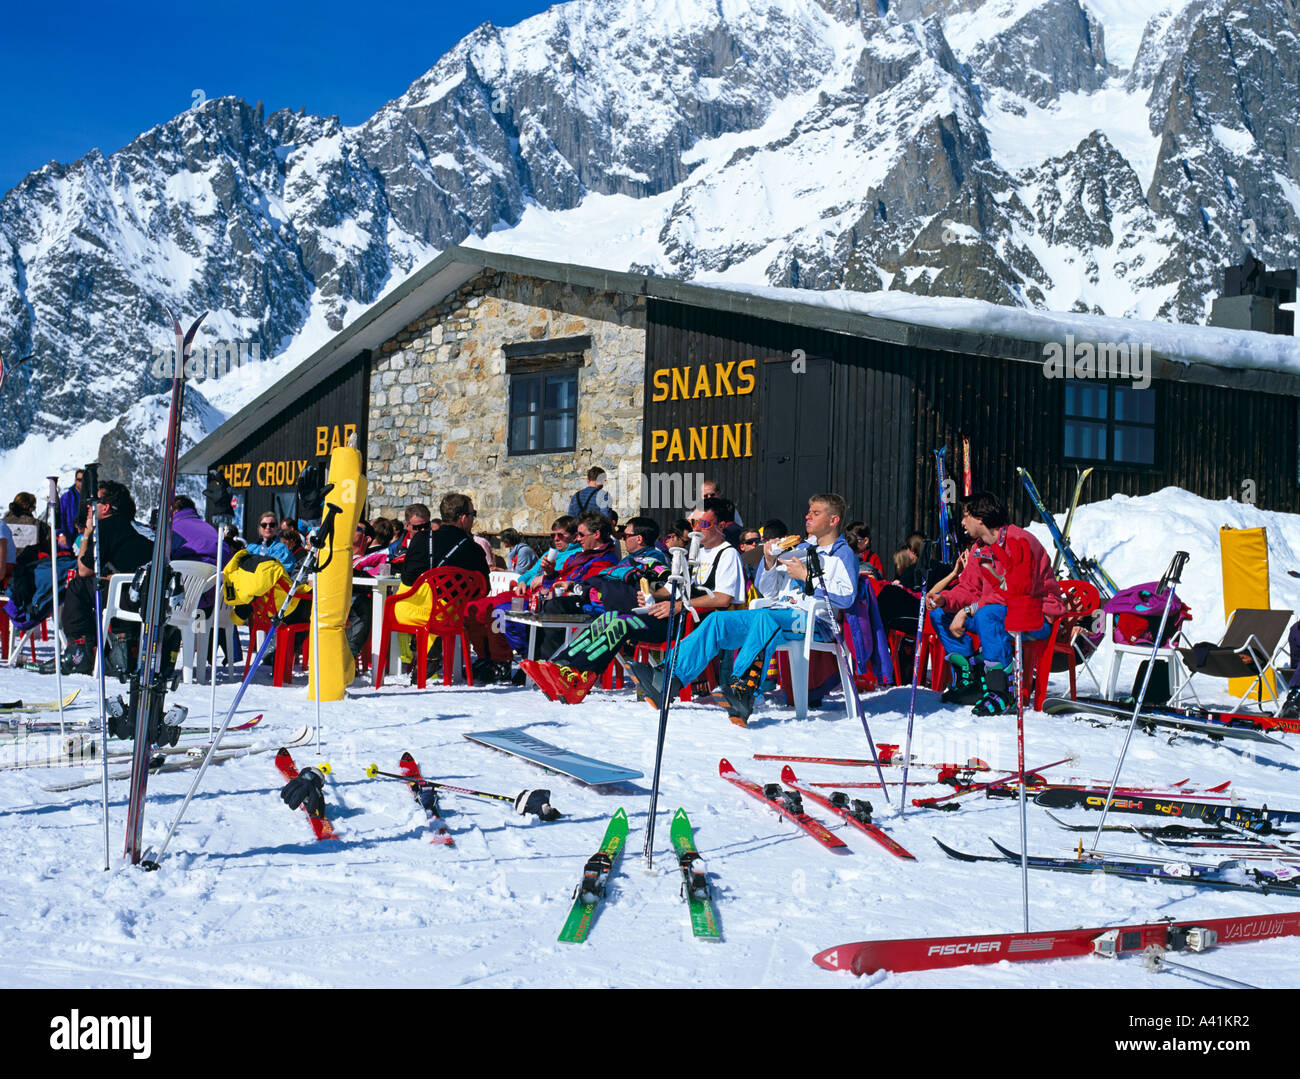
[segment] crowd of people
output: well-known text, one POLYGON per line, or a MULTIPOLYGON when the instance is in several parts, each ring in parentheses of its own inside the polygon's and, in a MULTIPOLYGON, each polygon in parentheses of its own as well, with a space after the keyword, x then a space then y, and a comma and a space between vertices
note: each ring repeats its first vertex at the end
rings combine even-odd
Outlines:
MULTIPOLYGON (((981 491, 961 503, 962 552, 951 565, 930 564, 926 536, 914 532, 885 560, 873 547, 869 524, 848 518, 846 503, 835 493, 813 493, 798 531, 775 518, 745 527, 734 503, 706 480, 697 506, 665 529, 650 517, 620 518, 605 487, 605 472, 595 467, 550 528, 548 542, 534 545, 514 527, 490 539, 474 532, 478 513, 470 496, 453 491, 440 499, 436 518, 426 503, 413 502, 398 517, 373 516, 358 522, 350 543, 354 574, 399 575, 406 592, 399 620, 410 625, 428 617, 434 599, 429 588, 414 588, 431 569, 459 569, 481 583, 464 607, 464 624, 475 654, 472 672, 476 683, 532 682, 550 697, 577 704, 619 656, 647 701, 686 692, 712 669, 715 699, 743 726, 772 675, 774 649, 807 633, 831 640, 832 623, 859 617, 866 629, 857 635, 888 682, 888 647, 872 646, 892 629, 914 634, 922 609, 944 647, 953 678, 946 700, 973 705, 979 715, 1011 710, 1011 634, 1041 640, 1065 606, 1047 554, 1031 534, 1009 522, 1005 502, 981 491), (700 537, 687 594, 670 586, 673 549, 689 546, 694 535, 700 537), (684 626, 672 677, 647 658, 663 654, 671 624, 684 626), (507 616, 527 608, 550 618, 529 655, 527 629, 507 616), (492 590, 491 570, 507 570, 512 584, 492 590)), ((51 588, 40 579, 60 578, 64 672, 89 672, 95 663, 95 560, 92 506, 97 506, 100 586, 112 573, 132 573, 151 560, 153 538, 135 522, 136 505, 124 485, 104 480, 88 506, 80 473, 53 513, 58 570, 50 575, 51 523, 37 516, 35 496, 21 492, 0 524, 0 583, 7 592, 9 617, 21 626, 40 619, 51 588)), ((265 512, 246 541, 230 526, 221 537, 186 496, 173 503, 172 557, 223 565, 228 581, 242 575, 245 586, 228 590, 246 597, 272 580, 285 590, 309 553, 303 532, 313 524, 265 512)), ((361 658, 372 631, 369 590, 355 589, 346 632, 353 654, 361 658)), ((114 626, 106 645, 110 667, 125 669, 133 660, 129 626, 114 626)), ((296 604, 289 620, 308 618, 310 601, 296 604)), ((436 648, 426 661, 432 670, 444 661, 436 648)))

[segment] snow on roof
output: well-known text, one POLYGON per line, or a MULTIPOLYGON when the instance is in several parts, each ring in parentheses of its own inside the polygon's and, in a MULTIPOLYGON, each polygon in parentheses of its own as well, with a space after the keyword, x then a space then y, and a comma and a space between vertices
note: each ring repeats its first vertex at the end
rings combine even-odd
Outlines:
POLYGON ((1253 331, 1004 306, 976 299, 922 296, 897 291, 859 292, 844 290, 819 291, 726 283, 692 282, 699 285, 769 299, 943 329, 998 336, 1041 343, 1074 341, 1149 347, 1152 353, 1183 364, 1205 363, 1232 368, 1248 368, 1300 376, 1300 339, 1253 331))

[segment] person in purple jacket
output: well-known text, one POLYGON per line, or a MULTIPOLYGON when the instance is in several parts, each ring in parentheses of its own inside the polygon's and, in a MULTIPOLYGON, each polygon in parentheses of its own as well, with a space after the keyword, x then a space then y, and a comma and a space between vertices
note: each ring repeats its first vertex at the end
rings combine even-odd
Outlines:
MULTIPOLYGON (((190 498, 182 495, 174 498, 172 527, 173 535, 171 556, 173 560, 195 561, 215 565, 217 561, 217 529, 199 516, 194 501, 190 498)), ((224 566, 232 558, 229 544, 223 542, 221 561, 224 566)))
POLYGON ((84 471, 76 468, 74 484, 60 494, 57 509, 57 531, 63 544, 70 547, 72 539, 79 533, 81 521, 84 521, 84 514, 78 514, 81 504, 81 496, 84 471))

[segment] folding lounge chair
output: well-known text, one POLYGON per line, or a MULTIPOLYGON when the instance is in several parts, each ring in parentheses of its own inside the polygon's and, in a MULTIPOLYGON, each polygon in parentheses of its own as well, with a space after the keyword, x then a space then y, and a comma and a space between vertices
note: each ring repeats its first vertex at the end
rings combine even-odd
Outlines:
POLYGON ((1273 662, 1293 614, 1291 610, 1240 608, 1233 613, 1218 645, 1199 644, 1190 648, 1182 646, 1177 650, 1189 675, 1177 694, 1178 701, 1189 693, 1199 700, 1192 683, 1197 676, 1226 679, 1249 676, 1252 681, 1246 692, 1237 702, 1233 710, 1239 710, 1252 693, 1257 691, 1257 699, 1262 712, 1264 703, 1264 691, 1267 686, 1275 711, 1280 707, 1280 700, 1265 675, 1271 671, 1278 678, 1273 662))

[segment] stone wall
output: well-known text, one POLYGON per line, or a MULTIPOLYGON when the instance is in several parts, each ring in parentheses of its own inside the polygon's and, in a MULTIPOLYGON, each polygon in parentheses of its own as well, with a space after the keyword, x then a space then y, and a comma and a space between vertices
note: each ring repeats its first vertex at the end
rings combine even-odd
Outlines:
POLYGON ((369 402, 368 471, 370 512, 394 515, 412 501, 428 503, 436 517, 439 498, 449 490, 470 493, 479 512, 478 531, 491 533, 511 525, 523 532, 543 533, 584 481, 587 468, 597 463, 610 473, 616 509, 625 518, 639 508, 646 319, 644 298, 491 271, 482 273, 385 342, 372 358, 369 402), (503 345, 583 335, 593 338, 579 375, 576 447, 573 452, 508 457, 508 383, 503 345))

